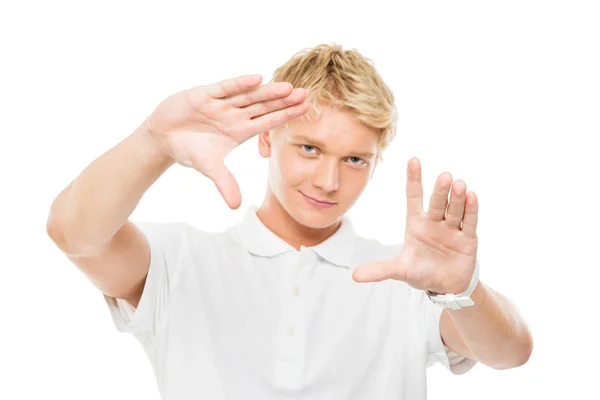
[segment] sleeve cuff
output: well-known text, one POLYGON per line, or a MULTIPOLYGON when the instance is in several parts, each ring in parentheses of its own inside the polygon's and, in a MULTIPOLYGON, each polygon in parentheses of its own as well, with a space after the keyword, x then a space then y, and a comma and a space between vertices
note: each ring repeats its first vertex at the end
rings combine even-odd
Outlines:
POLYGON ((455 375, 460 375, 464 374, 473 368, 477 363, 477 361, 461 355, 450 350, 443 342, 441 337, 440 324, 441 315, 444 309, 445 308, 435 305, 436 310, 432 314, 432 322, 430 325, 432 329, 429 329, 429 342, 431 346, 429 352, 429 358, 426 366, 428 367, 438 362, 442 364, 446 369, 455 375))
POLYGON ((149 241, 150 253, 150 264, 141 298, 137 308, 135 308, 125 300, 108 296, 103 294, 105 300, 109 308, 114 323, 118 332, 125 333, 132 333, 146 331, 150 330, 154 331, 155 323, 156 304, 159 294, 159 286, 166 273, 165 268, 164 253, 159 238, 159 231, 152 227, 151 224, 145 224, 135 223, 144 233, 149 241))

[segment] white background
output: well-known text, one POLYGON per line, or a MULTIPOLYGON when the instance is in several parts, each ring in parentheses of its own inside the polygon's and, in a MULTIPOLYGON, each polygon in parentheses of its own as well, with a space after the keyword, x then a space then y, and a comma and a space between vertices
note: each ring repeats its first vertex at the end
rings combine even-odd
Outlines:
MULTIPOLYGON (((600 14, 596 1, 438 1, 393 3, 373 0, 362 3, 336 1, 160 2, 139 1, 55 2, 8 2, 0 7, 1 72, 0 77, 0 228, 2 258, 0 262, 0 399, 159 399, 149 362, 133 337, 116 332, 102 296, 46 237, 46 220, 52 200, 87 164, 130 134, 163 98, 179 90, 243 74, 260 72, 268 82, 274 69, 301 48, 333 42, 357 49, 373 61, 398 98, 399 132, 372 182, 350 214, 361 234, 389 243, 401 242, 404 229, 406 162, 415 155, 421 160, 427 202, 437 176, 447 170, 478 194, 480 204, 479 237, 482 280, 514 301, 532 329, 536 346, 529 363, 517 369, 497 371, 480 364, 464 376, 453 376, 438 364, 428 370, 429 399, 573 398, 598 395, 598 267, 598 137, 600 133, 600 14)), ((265 188, 267 162, 258 156, 255 137, 231 154, 227 161, 242 188, 242 209, 231 212, 209 180, 192 170, 175 165, 148 191, 133 215, 132 220, 185 221, 208 230, 220 230, 240 220, 248 204, 260 204, 265 188)))

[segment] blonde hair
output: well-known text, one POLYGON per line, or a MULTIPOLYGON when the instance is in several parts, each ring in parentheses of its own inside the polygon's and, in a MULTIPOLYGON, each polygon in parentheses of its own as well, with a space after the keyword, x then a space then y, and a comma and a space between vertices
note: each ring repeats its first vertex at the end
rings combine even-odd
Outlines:
POLYGON ((319 104, 336 107, 349 112, 358 120, 367 126, 376 130, 380 133, 378 145, 378 156, 386 148, 395 136, 397 123, 397 112, 394 101, 394 95, 376 70, 372 61, 362 55, 355 49, 345 50, 338 44, 321 44, 315 47, 303 49, 292 56, 289 60, 274 71, 271 82, 290 82, 294 87, 307 89, 307 99, 312 105, 311 111, 302 117, 311 122, 320 115, 319 104))

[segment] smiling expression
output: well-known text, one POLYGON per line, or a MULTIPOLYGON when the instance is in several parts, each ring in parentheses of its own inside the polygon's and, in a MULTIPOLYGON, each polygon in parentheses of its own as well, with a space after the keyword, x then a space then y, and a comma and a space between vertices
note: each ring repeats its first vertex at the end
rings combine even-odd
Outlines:
POLYGON ((312 123, 298 118, 276 132, 262 133, 259 137, 259 151, 261 156, 270 158, 269 165, 269 190, 281 205, 283 209, 299 223, 312 228, 325 228, 337 222, 355 203, 365 188, 373 173, 376 165, 379 134, 375 129, 367 127, 348 113, 332 107, 321 106, 322 113, 319 118, 312 123))

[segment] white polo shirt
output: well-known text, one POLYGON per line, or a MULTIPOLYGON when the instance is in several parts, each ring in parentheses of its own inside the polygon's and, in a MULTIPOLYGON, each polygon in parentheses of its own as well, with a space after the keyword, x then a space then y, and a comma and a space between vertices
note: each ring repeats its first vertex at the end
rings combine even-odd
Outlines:
POLYGON ((402 282, 391 280, 373 283, 357 283, 351 277, 353 269, 369 261, 390 259, 398 254, 402 245, 383 245, 378 241, 357 236, 350 219, 346 214, 337 233, 318 245, 296 250, 264 226, 256 215, 257 206, 249 206, 242 222, 221 232, 206 232, 184 223, 137 223, 150 240, 151 262, 145 287, 137 310, 123 300, 105 296, 118 331, 132 333, 143 347, 153 367, 161 395, 165 400, 208 399, 303 399, 318 400, 359 399, 419 400, 427 397, 426 368, 438 361, 454 374, 466 373, 477 362, 450 352, 441 340, 439 325, 442 308, 432 303, 424 293, 402 282))

